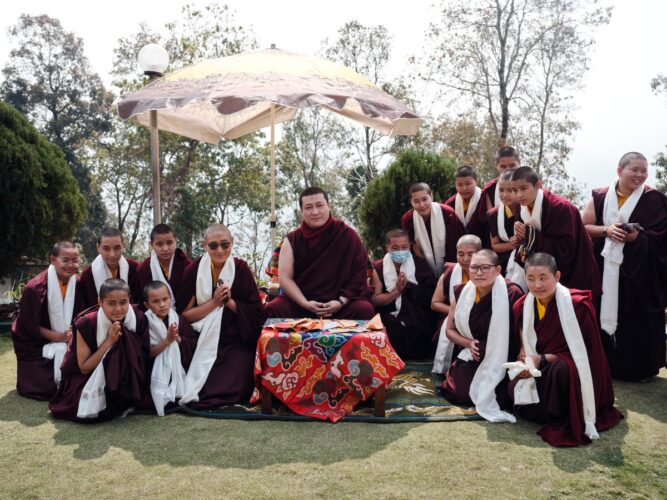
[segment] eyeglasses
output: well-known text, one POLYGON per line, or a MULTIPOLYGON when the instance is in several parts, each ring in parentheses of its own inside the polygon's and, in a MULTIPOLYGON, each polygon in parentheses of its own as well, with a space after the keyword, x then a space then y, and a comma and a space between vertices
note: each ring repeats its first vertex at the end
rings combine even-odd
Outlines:
POLYGON ((471 265, 469 268, 470 272, 473 274, 480 272, 484 274, 488 273, 494 266, 490 265, 483 265, 477 266, 471 265))
POLYGON ((228 241, 221 241, 219 242, 213 241, 207 243, 208 248, 213 251, 217 250, 219 246, 220 247, 224 250, 226 250, 231 246, 232 242, 228 241))
POLYGON ((80 263, 80 259, 70 259, 57 257, 57 261, 58 260, 64 265, 74 265, 78 266, 80 263))

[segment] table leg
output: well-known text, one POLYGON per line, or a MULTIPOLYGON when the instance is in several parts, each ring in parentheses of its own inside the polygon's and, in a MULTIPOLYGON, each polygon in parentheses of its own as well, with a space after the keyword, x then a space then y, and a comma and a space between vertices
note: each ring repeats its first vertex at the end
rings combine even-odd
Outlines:
POLYGON ((385 403, 386 389, 384 385, 383 385, 375 392, 374 397, 375 398, 374 415, 377 417, 385 417, 385 403))
POLYGON ((268 415, 272 415, 272 393, 262 384, 261 399, 261 403, 262 413, 268 415))

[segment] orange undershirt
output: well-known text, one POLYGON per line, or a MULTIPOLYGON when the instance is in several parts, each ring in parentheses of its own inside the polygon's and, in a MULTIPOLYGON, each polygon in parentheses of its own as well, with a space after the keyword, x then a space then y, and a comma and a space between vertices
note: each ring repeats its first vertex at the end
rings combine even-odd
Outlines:
POLYGON ((471 200, 465 201, 467 200, 463 200, 463 203, 464 213, 467 213, 469 207, 470 201, 471 200))
POLYGON ((168 266, 166 269, 161 263, 160 265, 161 269, 165 278, 168 280, 169 280, 169 270, 168 266))
POLYGON ((466 284, 469 280, 469 277, 465 270, 463 270, 462 273, 462 284, 466 284))
POLYGON ((620 192, 618 190, 616 191, 618 203, 618 208, 620 209, 627 200, 629 196, 630 195, 624 195, 620 192))
POLYGON ((118 278, 119 270, 120 269, 118 269, 111 271, 112 277, 112 278, 116 279, 118 278))
POLYGON ((59 281, 60 282, 58 282, 62 297, 65 298, 68 286, 68 284, 64 284, 59 281))
POLYGON ((479 294, 479 292, 480 291, 476 290, 475 301, 476 304, 480 302, 481 298, 479 294))

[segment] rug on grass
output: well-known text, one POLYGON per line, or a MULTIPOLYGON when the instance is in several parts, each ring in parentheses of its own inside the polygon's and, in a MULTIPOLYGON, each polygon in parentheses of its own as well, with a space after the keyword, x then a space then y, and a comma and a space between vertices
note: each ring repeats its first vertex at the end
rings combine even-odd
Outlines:
MULTIPOLYGON (((388 389, 386 396, 386 417, 374 417, 373 399, 362 403, 350 414, 343 418, 341 422, 361 422, 384 423, 452 421, 457 420, 475 420, 480 419, 473 407, 463 407, 450 404, 439 394, 436 384, 440 383, 443 377, 430 373, 432 362, 418 363, 408 362, 403 370, 395 376, 388 389)), ((172 409, 192 415, 209 418, 230 419, 303 421, 318 421, 295 414, 283 405, 274 401, 273 415, 262 414, 260 405, 231 405, 212 410, 195 410, 185 407, 172 409)))

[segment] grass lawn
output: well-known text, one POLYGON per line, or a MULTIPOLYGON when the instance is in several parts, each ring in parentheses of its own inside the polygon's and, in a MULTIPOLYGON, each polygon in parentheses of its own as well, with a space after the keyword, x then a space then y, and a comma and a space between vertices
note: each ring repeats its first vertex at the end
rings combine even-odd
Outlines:
POLYGON ((518 498, 584 497, 589 498, 667 498, 667 373, 646 384, 615 383, 617 403, 626 419, 591 445, 574 449, 557 449, 544 444, 536 434, 537 426, 523 421, 517 424, 491 424, 476 421, 394 424, 294 422, 219 420, 177 415, 164 417, 132 416, 104 424, 82 425, 52 420, 45 404, 19 397, 15 390, 16 365, 10 339, 0 335, 0 497, 92 498, 176 497, 273 498, 431 498, 459 497, 518 498))

